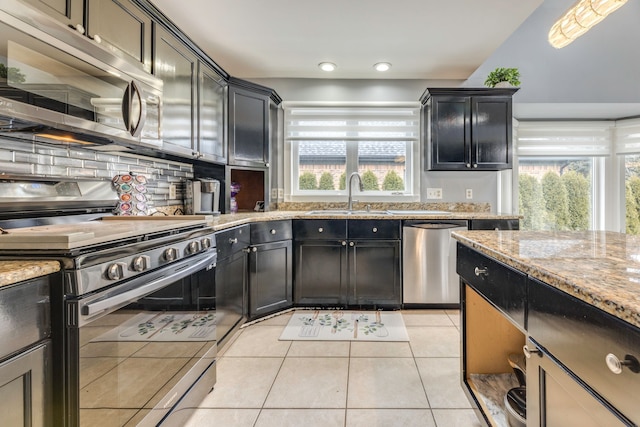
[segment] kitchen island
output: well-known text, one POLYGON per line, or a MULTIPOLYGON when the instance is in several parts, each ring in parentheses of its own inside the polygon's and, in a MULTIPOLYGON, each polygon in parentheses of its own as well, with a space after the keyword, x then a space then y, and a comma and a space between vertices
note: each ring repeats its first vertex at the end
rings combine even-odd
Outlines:
POLYGON ((471 401, 477 405, 480 418, 490 425, 505 425, 509 416, 504 399, 506 391, 519 385, 508 359, 526 361, 526 422, 528 426, 549 425, 637 425, 640 421, 640 411, 635 397, 640 390, 640 302, 640 237, 606 231, 567 232, 496 231, 461 231, 453 234, 458 241, 458 272, 461 278, 462 384, 471 401))

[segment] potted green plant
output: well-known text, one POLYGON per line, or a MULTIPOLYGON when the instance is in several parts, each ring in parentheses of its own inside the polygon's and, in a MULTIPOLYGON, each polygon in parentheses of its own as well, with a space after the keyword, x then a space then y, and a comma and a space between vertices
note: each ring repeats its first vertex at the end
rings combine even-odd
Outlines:
POLYGON ((520 86, 520 74, 518 68, 503 68, 499 67, 494 70, 488 74, 487 78, 484 84, 488 87, 509 87, 513 86, 516 87, 520 86))

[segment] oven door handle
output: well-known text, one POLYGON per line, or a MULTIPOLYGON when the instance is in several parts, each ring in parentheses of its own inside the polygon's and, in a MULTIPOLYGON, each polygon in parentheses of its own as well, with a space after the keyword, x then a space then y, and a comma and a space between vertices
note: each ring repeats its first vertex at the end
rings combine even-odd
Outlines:
POLYGON ((97 296, 94 300, 81 305, 82 323, 86 323, 88 319, 102 313, 106 314, 116 310, 138 299, 156 291, 196 272, 214 266, 217 258, 216 252, 212 251, 200 260, 194 262, 195 257, 191 257, 180 262, 174 264, 158 272, 160 277, 153 277, 155 273, 150 273, 151 279, 147 276, 143 276, 128 283, 121 286, 126 290, 120 289, 117 287, 97 296))

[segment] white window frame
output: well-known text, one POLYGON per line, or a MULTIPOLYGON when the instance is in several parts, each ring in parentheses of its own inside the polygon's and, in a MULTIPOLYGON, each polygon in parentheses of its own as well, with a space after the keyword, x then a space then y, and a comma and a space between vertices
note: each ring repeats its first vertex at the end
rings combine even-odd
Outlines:
MULTIPOLYGON (((283 102, 286 117, 287 108, 304 108, 325 107, 348 108, 388 107, 411 108, 415 110, 417 124, 414 138, 396 138, 396 142, 406 140, 405 177, 405 192, 377 191, 373 192, 369 191, 360 192, 356 185, 352 188, 352 195, 361 202, 397 201, 412 202, 420 200, 420 106, 419 102, 402 103, 350 102, 346 103, 332 102, 283 102)), ((285 136, 284 147, 284 171, 285 201, 298 202, 318 201, 323 202, 344 202, 348 194, 348 188, 341 190, 297 190, 299 171, 297 163, 298 157, 298 139, 289 135, 287 119, 285 117, 284 131, 285 136)), ((333 138, 322 138, 327 140, 346 141, 346 161, 345 170, 347 178, 354 172, 358 171, 358 142, 377 140, 379 138, 357 137, 352 136, 347 138, 339 137, 333 138)))
POLYGON ((615 125, 614 121, 586 121, 582 122, 570 121, 544 122, 534 122, 518 121, 516 143, 516 160, 514 164, 514 211, 518 212, 519 171, 520 159, 549 157, 566 159, 579 158, 588 158, 592 159, 591 206, 591 217, 590 230, 611 229, 612 219, 619 217, 619 212, 606 212, 606 206, 612 206, 607 203, 608 185, 611 181, 611 167, 614 160, 612 153, 614 142, 613 134, 615 125))

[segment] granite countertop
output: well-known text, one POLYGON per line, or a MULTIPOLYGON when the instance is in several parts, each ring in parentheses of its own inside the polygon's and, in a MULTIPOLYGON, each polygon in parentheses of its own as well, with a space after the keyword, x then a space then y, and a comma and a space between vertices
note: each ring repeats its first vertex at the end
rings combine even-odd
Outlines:
POLYGON ((453 212, 449 214, 430 214, 410 213, 394 214, 392 215, 384 213, 376 214, 339 214, 331 213, 310 215, 308 211, 288 211, 277 210, 266 212, 243 212, 232 214, 225 214, 217 216, 209 224, 217 231, 248 223, 275 220, 300 219, 370 219, 403 220, 411 219, 448 220, 489 219, 519 219, 521 216, 509 214, 494 214, 487 212, 453 212))
MULTIPOLYGON (((327 206, 307 206, 309 210, 278 210, 266 212, 245 212, 233 214, 226 214, 214 217, 207 223, 216 231, 222 230, 249 223, 276 220, 299 219, 405 219, 455 219, 459 220, 474 219, 519 219, 518 215, 506 215, 494 214, 484 211, 481 205, 481 211, 461 211, 448 214, 421 214, 407 213, 391 215, 387 214, 352 214, 338 215, 331 213, 324 215, 308 215, 309 211, 314 209, 344 209, 343 204, 337 207, 327 206)), ((60 270, 58 261, 10 260, 8 261, 0 261, 0 286, 7 285, 56 272, 60 270)), ((373 206, 372 210, 385 209, 388 207, 373 206)), ((407 209, 406 205, 401 207, 403 209, 407 209)), ((442 208, 436 205, 435 209, 442 208)), ((425 208, 421 206, 417 208, 425 208)))
POLYGON ((635 326, 640 328, 640 237, 613 232, 599 231, 571 232, 517 231, 460 231, 453 233, 453 237, 462 243, 573 296, 635 326))
POLYGON ((0 261, 0 287, 43 276, 60 271, 60 265, 58 261, 44 260, 14 260, 10 261, 0 261))

